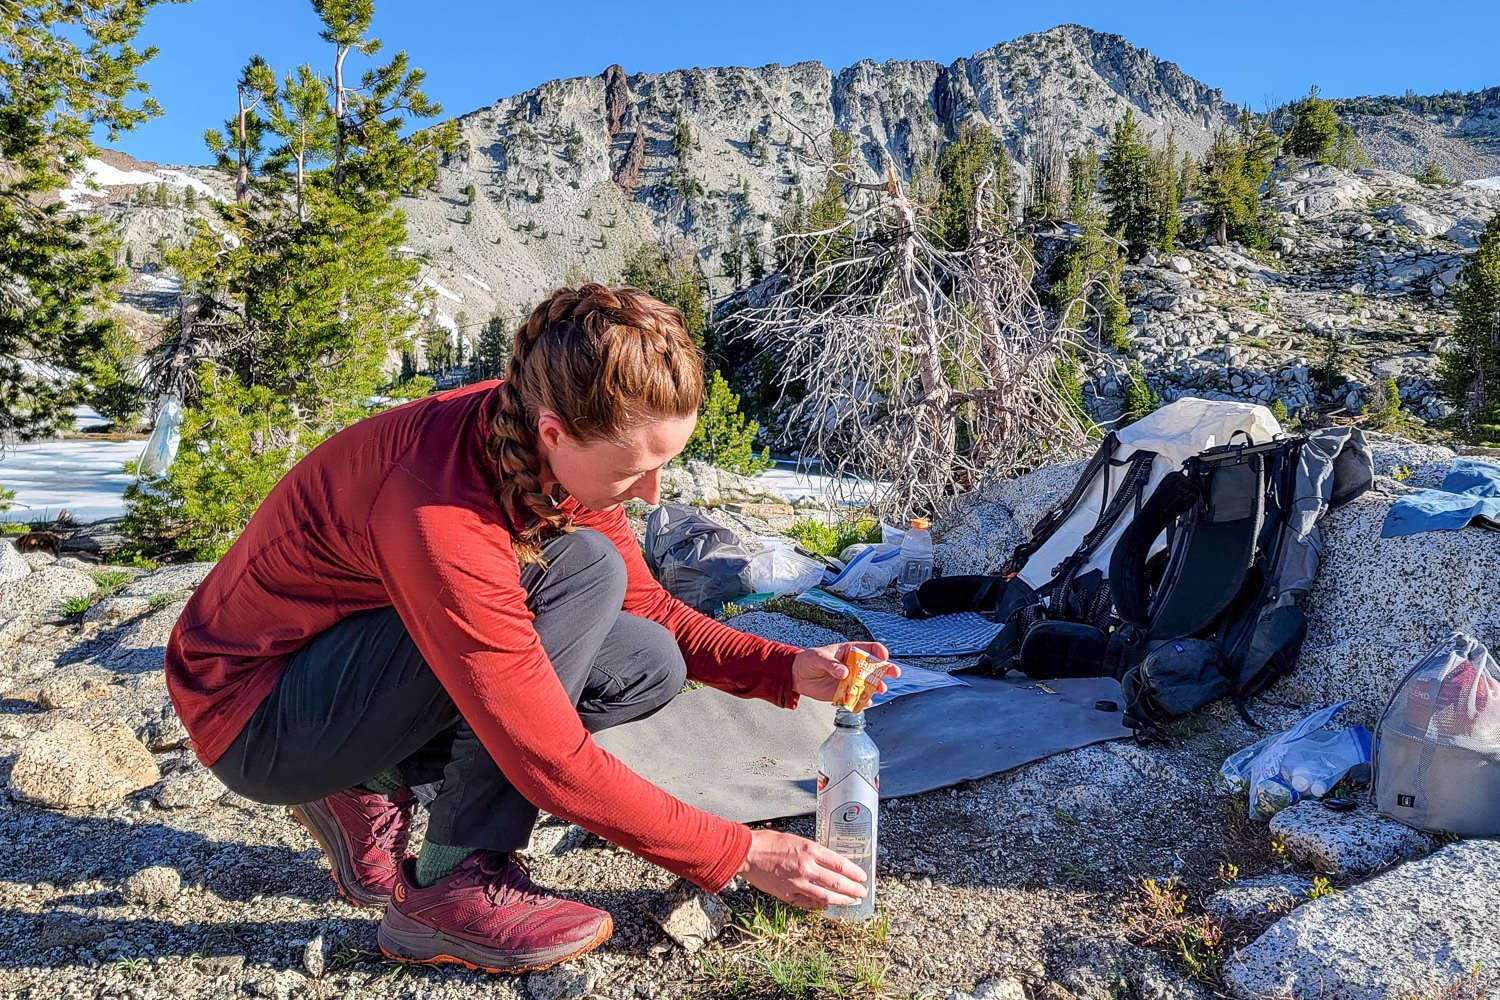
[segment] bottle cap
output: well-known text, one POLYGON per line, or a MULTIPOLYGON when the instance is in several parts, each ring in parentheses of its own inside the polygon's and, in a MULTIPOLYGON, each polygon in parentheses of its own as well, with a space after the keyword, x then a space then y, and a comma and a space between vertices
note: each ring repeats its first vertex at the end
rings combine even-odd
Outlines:
POLYGON ((929 520, 925 518, 913 518, 910 523, 911 528, 921 530, 925 530, 929 529, 931 525, 929 520))

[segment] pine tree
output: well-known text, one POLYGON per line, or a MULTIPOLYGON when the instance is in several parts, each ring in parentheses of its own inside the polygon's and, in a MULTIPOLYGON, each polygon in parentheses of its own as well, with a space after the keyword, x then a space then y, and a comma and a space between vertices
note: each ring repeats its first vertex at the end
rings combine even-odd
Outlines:
POLYGON ((759 246, 759 236, 755 233, 750 233, 745 236, 745 248, 747 275, 750 284, 759 283, 766 275, 766 270, 759 246))
POLYGON ((1129 314, 1120 286, 1125 259, 1118 242, 1107 233, 1105 216, 1098 206, 1096 193, 1099 159, 1092 146, 1074 152, 1069 158, 1069 218, 1082 230, 1068 252, 1059 258, 1049 296, 1052 307, 1061 314, 1065 325, 1092 333, 1099 343, 1125 354, 1129 349, 1129 314))
POLYGON ((1439 373, 1443 392, 1455 408, 1462 424, 1470 433, 1483 440, 1500 440, 1500 215, 1490 220, 1481 237, 1478 249, 1463 268, 1453 299, 1459 315, 1455 328, 1453 348, 1441 356, 1439 373))
POLYGON ((700 459, 741 475, 752 475, 771 466, 768 449, 763 449, 757 456, 753 442, 759 431, 758 423, 749 420, 739 411, 740 397, 734 393, 720 371, 715 370, 710 378, 701 415, 693 433, 681 455, 682 460, 700 459))
POLYGON ((195 185, 189 184, 184 191, 184 207, 190 212, 195 211, 197 206, 197 195, 195 185))
POLYGON ((1009 194, 1008 172, 1004 146, 987 126, 968 121, 960 130, 959 137, 942 149, 937 164, 938 197, 933 213, 933 222, 938 240, 951 249, 960 250, 969 247, 976 221, 973 217, 975 192, 982 179, 989 174, 988 205, 996 217, 1003 218, 1009 194))
MULTIPOLYGON (((332 432, 363 415, 383 379, 381 369, 391 345, 401 342, 418 317, 409 295, 420 265, 401 251, 407 228, 395 201, 403 190, 425 187, 432 174, 434 146, 452 138, 452 128, 439 128, 401 140, 407 115, 438 112, 420 90, 421 76, 399 52, 390 62, 367 71, 358 90, 329 89, 335 140, 330 165, 305 176, 301 208, 285 196, 289 181, 279 170, 266 177, 246 168, 244 199, 217 207, 217 226, 200 221, 189 244, 167 258, 182 280, 185 300, 162 357, 211 357, 196 369, 178 369, 167 381, 186 401, 181 450, 165 479, 127 490, 127 528, 145 545, 161 543, 211 559, 233 542, 254 508, 289 466, 332 432)), ((335 80, 341 80, 347 54, 378 51, 378 42, 362 37, 374 9, 368 0, 314 2, 335 50, 335 80)), ((280 100, 287 121, 301 116, 290 91, 261 87, 256 111, 267 124, 277 118, 269 103, 280 100)), ((244 86, 273 76, 255 60, 242 80, 235 123, 248 119, 244 86)), ((209 145, 239 167, 238 149, 221 135, 209 145)))
POLYGON ((1129 252, 1134 256, 1142 255, 1156 240, 1157 215, 1152 196, 1152 155, 1150 146, 1141 138, 1139 127, 1131 110, 1127 110, 1123 119, 1116 125, 1102 162, 1103 196, 1108 209, 1107 229, 1124 241, 1129 252))
POLYGON ((1332 152, 1338 132, 1338 120, 1331 102, 1318 98, 1318 86, 1312 86, 1307 97, 1296 103, 1293 114, 1293 124, 1286 137, 1286 149, 1295 157, 1325 162, 1332 152))
POLYGON ((666 251, 647 244, 639 244, 626 255, 622 275, 625 284, 641 289, 661 301, 678 309, 683 315, 686 330, 696 345, 703 346, 707 327, 707 312, 704 304, 702 275, 698 271, 696 255, 670 256, 666 251))
POLYGON ((494 316, 482 328, 470 367, 470 381, 481 381, 503 377, 509 363, 515 339, 502 316, 494 316))
POLYGON ((1179 183, 1177 147, 1174 138, 1169 136, 1165 149, 1152 152, 1151 196, 1154 228, 1153 246, 1163 254, 1172 254, 1176 248, 1176 241, 1182 225, 1180 210, 1181 197, 1179 183))
POLYGON ((307 172, 329 161, 332 155, 335 127, 329 103, 329 84, 308 65, 299 65, 296 75, 286 75, 279 95, 281 99, 270 102, 266 132, 282 140, 283 144, 272 152, 270 166, 279 171, 285 163, 292 166, 296 211, 299 219, 304 216, 307 172))
POLYGON ((1161 401, 1158 395, 1150 388, 1140 363, 1133 361, 1127 370, 1122 418, 1128 423, 1132 423, 1149 415, 1161 406, 1161 401))
POLYGON ((742 237, 739 231, 735 230, 731 235, 728 245, 721 255, 724 276, 730 279, 734 288, 740 288, 744 271, 744 250, 742 237))
POLYGON ((1227 133, 1220 133, 1215 139, 1204 161, 1200 198, 1207 212, 1210 232, 1215 234, 1219 243, 1227 245, 1231 237, 1240 238, 1255 230, 1258 216, 1258 194, 1244 145, 1227 133))
POLYGON ((1435 186, 1445 186, 1450 183, 1444 173, 1441 165, 1435 158, 1428 160, 1419 173, 1415 175, 1415 179, 1422 183, 1435 186))
POLYGON ((1184 152, 1182 156, 1178 184, 1178 192, 1181 199, 1196 197, 1200 191, 1202 175, 1198 162, 1190 152, 1184 152))
POLYGON ((110 0, 81 4, 67 0, 31 0, 4 5, 0 18, 0 200, 0 428, 23 439, 47 434, 67 421, 75 385, 37 377, 34 362, 59 362, 75 370, 103 350, 115 324, 104 308, 121 275, 115 264, 118 249, 108 228, 89 215, 70 213, 61 202, 42 197, 63 188, 96 150, 91 137, 100 128, 113 140, 162 111, 136 74, 156 51, 133 46, 146 15, 159 0, 110 0))

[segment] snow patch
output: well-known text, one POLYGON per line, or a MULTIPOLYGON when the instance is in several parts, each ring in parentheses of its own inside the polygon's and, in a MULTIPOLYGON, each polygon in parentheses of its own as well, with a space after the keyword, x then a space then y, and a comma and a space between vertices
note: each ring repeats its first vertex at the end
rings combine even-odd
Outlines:
POLYGON ((459 329, 455 320, 451 317, 441 311, 437 311, 433 318, 437 325, 449 331, 451 335, 450 342, 456 343, 459 329))
POLYGON ((480 278, 476 276, 465 273, 461 276, 473 284, 489 292, 493 293, 493 288, 480 278))
POLYGON ((423 277, 420 282, 423 286, 431 288, 441 297, 447 298, 455 302, 461 303, 464 301, 462 296, 447 289, 437 281, 429 277, 423 277))
POLYGON ((199 193, 215 200, 223 200, 212 186, 181 171, 169 169, 164 169, 159 172, 168 183, 178 187, 191 187, 199 193))
POLYGON ((69 187, 60 192, 60 198, 69 209, 76 209, 87 206, 92 198, 98 196, 100 188, 128 185, 158 184, 163 182, 163 178, 153 173, 135 170, 122 170, 95 158, 85 158, 82 169, 73 175, 69 187))
POLYGON ((0 485, 17 491, 11 510, 0 514, 0 521, 32 521, 50 518, 66 509, 77 522, 84 523, 121 515, 124 511, 123 492, 132 479, 124 470, 124 463, 138 459, 143 447, 143 441, 88 441, 67 440, 26 443, 9 446, 0 459, 0 485))
POLYGON ((1493 190, 1500 191, 1500 175, 1491 177, 1472 180, 1464 182, 1466 186, 1489 190, 1493 190))
POLYGON ((181 288, 180 279, 156 272, 140 272, 136 279, 150 291, 156 293, 179 294, 181 288))
POLYGON ((836 478, 825 474, 781 468, 773 468, 756 474, 753 479, 778 489, 792 504, 809 499, 827 503, 840 498, 843 502, 866 501, 876 496, 878 484, 856 480, 845 480, 841 490, 836 489, 836 478))

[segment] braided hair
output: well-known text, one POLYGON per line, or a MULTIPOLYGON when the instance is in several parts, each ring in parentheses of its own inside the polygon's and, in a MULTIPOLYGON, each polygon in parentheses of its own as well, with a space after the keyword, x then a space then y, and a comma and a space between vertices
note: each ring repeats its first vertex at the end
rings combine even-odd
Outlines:
POLYGON ((486 450, 497 472, 496 499, 511 525, 518 559, 523 565, 541 560, 541 540, 569 529, 567 517, 557 508, 558 498, 542 490, 536 437, 538 418, 544 410, 556 414, 575 441, 622 440, 633 428, 652 421, 697 415, 704 396, 702 353, 687 334, 681 312, 632 287, 609 288, 591 282, 576 289, 562 288, 534 309, 517 334, 503 383, 497 387, 498 404, 489 431, 486 450))

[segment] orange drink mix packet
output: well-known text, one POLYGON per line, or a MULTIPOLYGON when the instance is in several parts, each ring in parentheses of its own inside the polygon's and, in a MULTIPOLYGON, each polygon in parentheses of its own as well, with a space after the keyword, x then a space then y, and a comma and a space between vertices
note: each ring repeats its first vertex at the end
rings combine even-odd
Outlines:
POLYGON ((870 697, 874 694, 883 676, 890 670, 892 663, 887 660, 882 660, 856 647, 850 647, 843 661, 850 671, 838 684, 833 701, 834 705, 850 711, 862 711, 870 697))

